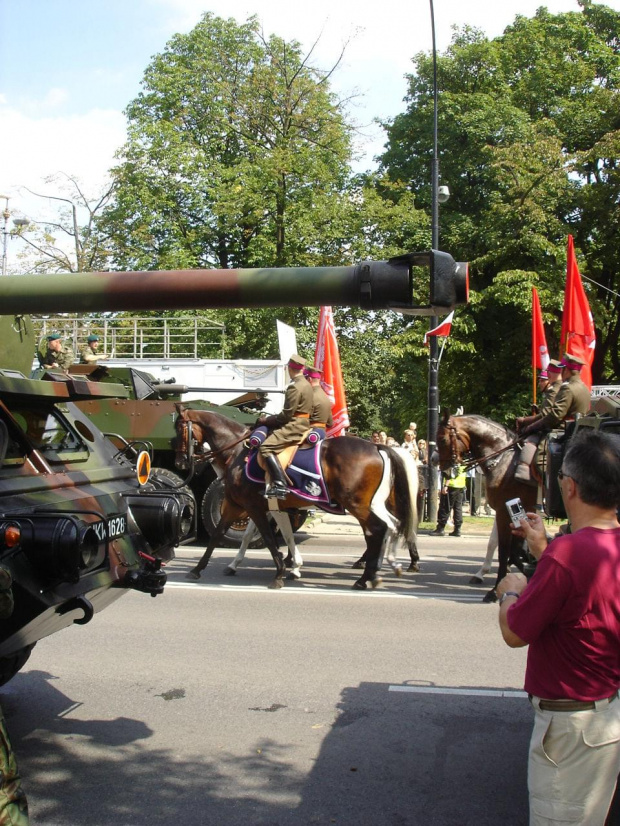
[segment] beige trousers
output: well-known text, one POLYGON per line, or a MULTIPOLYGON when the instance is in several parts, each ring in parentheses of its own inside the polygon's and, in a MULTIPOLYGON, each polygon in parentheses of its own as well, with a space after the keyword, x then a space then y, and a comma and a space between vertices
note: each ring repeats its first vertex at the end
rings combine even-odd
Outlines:
POLYGON ((537 709, 535 697, 532 702, 536 709, 534 727, 530 743, 528 770, 528 783, 530 799, 530 826, 603 826, 612 800, 620 768, 620 699, 611 703, 601 702, 598 709, 574 712, 551 712, 537 709))

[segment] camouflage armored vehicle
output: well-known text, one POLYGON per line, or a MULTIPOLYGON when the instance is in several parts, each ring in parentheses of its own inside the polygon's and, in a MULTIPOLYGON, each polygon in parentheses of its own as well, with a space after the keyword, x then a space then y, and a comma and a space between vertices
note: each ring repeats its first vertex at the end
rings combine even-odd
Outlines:
MULTIPOLYGON (((188 389, 181 385, 158 382, 148 373, 134 368, 111 367, 101 365, 76 365, 69 369, 70 374, 97 381, 109 387, 121 384, 126 393, 121 397, 94 398, 77 401, 76 405, 119 449, 128 444, 142 444, 151 450, 153 458, 152 476, 156 479, 168 479, 171 485, 178 486, 183 484, 175 468, 175 404, 188 389)), ((207 536, 213 533, 219 521, 223 494, 223 486, 211 464, 203 463, 199 472, 188 481, 188 486, 195 496, 200 524, 207 536)), ((210 402, 193 399, 189 404, 193 409, 215 409, 220 413, 250 427, 255 423, 257 414, 231 405, 217 405, 210 402)), ((242 519, 228 530, 227 539, 231 545, 239 545, 248 521, 242 519)), ((291 514, 294 529, 298 529, 306 518, 306 512, 291 514)), ((260 539, 255 544, 262 544, 260 539)))
POLYGON ((30 322, 26 316, 0 316, 0 617, 0 684, 6 682, 23 666, 37 641, 69 625, 88 623, 94 615, 132 588, 155 596, 163 592, 166 576, 160 565, 173 556, 174 547, 193 536, 195 521, 195 500, 189 491, 174 491, 165 481, 149 478, 151 459, 148 452, 113 445, 78 406, 79 402, 128 394, 122 385, 105 385, 62 374, 50 374, 48 382, 28 379, 35 343, 30 322))

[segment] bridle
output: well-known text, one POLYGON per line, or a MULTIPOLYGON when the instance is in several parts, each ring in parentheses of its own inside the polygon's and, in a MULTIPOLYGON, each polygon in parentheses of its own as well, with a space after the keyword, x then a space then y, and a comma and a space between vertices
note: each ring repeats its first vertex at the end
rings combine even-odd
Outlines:
MULTIPOLYGON (((222 454, 241 443, 247 438, 247 434, 245 434, 234 441, 216 449, 210 449, 194 455, 195 461, 201 462, 209 461, 220 454, 222 454)), ((198 423, 188 419, 182 419, 184 440, 182 441, 180 450, 187 453, 187 446, 190 440, 194 440, 200 444, 204 443, 199 434, 194 433, 194 427, 201 427, 198 423)), ((230 461, 230 457, 226 462, 230 461)))
POLYGON ((498 450, 478 459, 474 458, 464 462, 461 461, 461 454, 459 450, 459 442, 463 444, 465 454, 469 453, 471 448, 471 441, 467 433, 458 430, 451 417, 446 424, 441 426, 448 430, 451 455, 452 468, 453 467, 461 464, 465 471, 477 466, 481 466, 485 465, 490 469, 494 468, 499 462, 501 455, 507 451, 512 449, 519 444, 519 440, 516 439, 498 450))

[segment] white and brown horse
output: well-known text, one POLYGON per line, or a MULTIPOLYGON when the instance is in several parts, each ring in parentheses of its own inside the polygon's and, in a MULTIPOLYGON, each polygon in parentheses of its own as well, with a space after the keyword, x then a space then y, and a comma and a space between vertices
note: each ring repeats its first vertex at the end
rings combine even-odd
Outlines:
MULTIPOLYGON (((368 581, 374 585, 378 582, 377 573, 383 548, 397 537, 406 541, 411 555, 416 554, 417 514, 416 510, 417 468, 397 451, 351 436, 324 440, 321 447, 320 464, 330 500, 353 515, 361 525, 366 543, 366 566, 362 575, 354 584, 355 588, 366 589, 368 581)), ((178 404, 176 465, 186 469, 190 463, 192 442, 207 446, 207 455, 224 470, 225 493, 221 520, 202 558, 187 576, 197 580, 228 527, 245 512, 261 532, 276 566, 276 576, 270 587, 282 588, 285 568, 270 522, 268 501, 264 496, 264 487, 248 479, 245 470, 248 450, 244 443, 250 432, 246 427, 215 412, 192 410, 178 404)), ((283 509, 317 507, 316 503, 291 494, 279 503, 283 509)))

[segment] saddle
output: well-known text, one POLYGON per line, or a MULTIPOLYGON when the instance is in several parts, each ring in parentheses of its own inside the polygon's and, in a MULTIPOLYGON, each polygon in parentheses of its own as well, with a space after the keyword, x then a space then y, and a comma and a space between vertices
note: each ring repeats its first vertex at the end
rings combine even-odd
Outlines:
MULTIPOLYGON (((317 439, 312 443, 309 438, 312 434, 312 430, 302 445, 293 445, 278 454, 278 458, 290 482, 291 493, 310 503, 315 504, 323 510, 335 514, 344 514, 344 510, 340 505, 331 501, 323 475, 321 464, 321 450, 325 434, 320 431, 317 439)), ((247 479, 261 486, 265 486, 265 470, 257 450, 268 434, 267 428, 261 427, 254 431, 248 440, 250 451, 246 460, 245 471, 247 479)))

